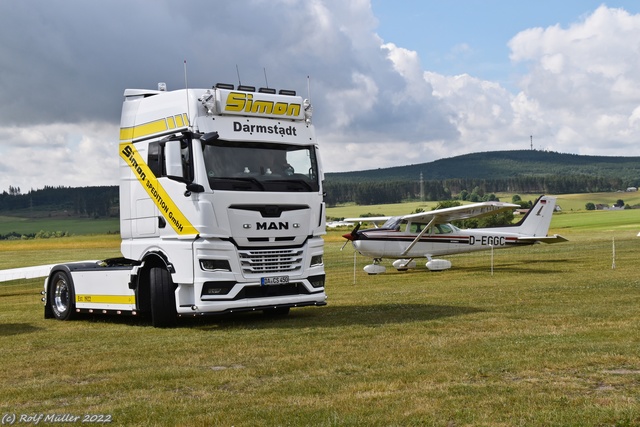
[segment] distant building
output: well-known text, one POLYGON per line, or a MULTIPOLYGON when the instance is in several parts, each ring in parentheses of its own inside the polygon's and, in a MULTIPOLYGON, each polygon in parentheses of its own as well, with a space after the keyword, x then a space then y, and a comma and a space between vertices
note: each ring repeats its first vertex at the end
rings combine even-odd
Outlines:
POLYGON ((614 205, 610 206, 606 204, 596 204, 596 210, 624 210, 624 206, 619 207, 619 206, 614 205))
POLYGON ((638 190, 638 188, 636 187, 628 187, 626 190, 626 192, 637 192, 638 190))

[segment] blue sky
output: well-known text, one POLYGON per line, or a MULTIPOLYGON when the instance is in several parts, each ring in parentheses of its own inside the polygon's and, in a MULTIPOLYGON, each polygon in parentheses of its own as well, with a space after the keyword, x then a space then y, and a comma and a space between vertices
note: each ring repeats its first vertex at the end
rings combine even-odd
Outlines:
POLYGON ((445 75, 467 74, 487 80, 498 82, 514 90, 513 74, 521 68, 512 64, 509 59, 510 50, 506 43, 519 32, 528 28, 558 26, 565 27, 579 21, 603 4, 613 8, 624 8, 627 12, 640 13, 640 1, 558 0, 469 0, 455 1, 433 0, 371 0, 373 12, 378 21, 377 33, 387 42, 418 52, 423 67, 445 75))
POLYGON ((315 127, 326 172, 373 169, 423 163, 474 152, 529 149, 532 135, 534 148, 581 155, 640 156, 640 1, 615 0, 605 3, 588 0, 455 0, 244 0, 232 1, 190 0, 110 0, 102 3, 79 0, 0 1, 0 39, 12 42, 0 45, 0 178, 0 192, 12 186, 26 190, 52 186, 117 185, 119 118, 125 88, 156 88, 159 81, 166 82, 170 91, 184 87, 184 60, 188 61, 189 87, 209 87, 218 82, 237 83, 236 66, 241 72, 243 84, 262 85, 266 68, 270 86, 307 92, 306 76, 310 76, 315 127))

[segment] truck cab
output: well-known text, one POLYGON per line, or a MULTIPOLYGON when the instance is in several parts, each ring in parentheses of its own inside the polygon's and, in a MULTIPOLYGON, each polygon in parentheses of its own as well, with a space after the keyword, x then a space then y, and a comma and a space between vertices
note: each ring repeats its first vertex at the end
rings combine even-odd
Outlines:
POLYGON ((326 305, 322 236, 325 232, 325 207, 323 199, 323 174, 309 103, 291 91, 218 84, 210 89, 156 90, 127 89, 124 94, 120 133, 120 221, 122 258, 94 263, 72 263, 55 266, 45 283, 46 301, 45 314, 63 319, 83 310, 137 314, 150 313, 154 326, 172 326, 178 317, 260 310, 274 314, 285 314, 293 307, 326 305))

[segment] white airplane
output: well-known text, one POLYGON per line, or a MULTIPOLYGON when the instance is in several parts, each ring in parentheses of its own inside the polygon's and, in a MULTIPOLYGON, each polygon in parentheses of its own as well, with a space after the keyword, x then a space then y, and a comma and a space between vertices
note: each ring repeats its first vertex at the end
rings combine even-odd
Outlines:
POLYGON ((343 235, 355 248, 360 254, 373 258, 374 262, 363 268, 369 274, 383 274, 387 269, 380 264, 383 258, 396 259, 392 265, 401 272, 416 267, 415 258, 427 258, 426 267, 430 270, 443 270, 451 268, 451 262, 443 259, 433 259, 434 256, 448 255, 475 251, 525 246, 540 242, 553 243, 568 241, 560 235, 546 236, 557 201, 554 197, 541 196, 520 222, 510 226, 470 229, 460 229, 448 222, 494 214, 521 207, 514 204, 498 202, 484 202, 395 217, 348 218, 343 221, 360 222, 351 233, 343 235), (382 226, 372 229, 358 230, 362 222, 378 223, 386 220, 382 226))

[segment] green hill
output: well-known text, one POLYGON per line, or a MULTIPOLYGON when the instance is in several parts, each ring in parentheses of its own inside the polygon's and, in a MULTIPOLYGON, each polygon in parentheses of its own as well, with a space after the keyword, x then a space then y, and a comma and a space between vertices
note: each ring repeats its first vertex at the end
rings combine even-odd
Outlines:
POLYGON ((327 182, 387 181, 392 180, 418 180, 421 172, 425 180, 470 179, 489 180, 528 176, 532 177, 553 176, 593 176, 618 179, 631 185, 640 181, 640 157, 624 157, 590 156, 533 150, 518 150, 475 153, 437 160, 433 162, 380 169, 326 174, 327 182))
POLYGON ((326 201, 329 206, 352 202, 362 205, 389 203, 396 203, 407 200, 447 200, 465 191, 489 196, 493 193, 560 194, 604 192, 625 190, 629 187, 638 187, 640 183, 640 157, 587 156, 535 150, 521 150, 475 153, 443 159, 428 163, 380 169, 339 173, 327 173, 325 179, 326 201))

